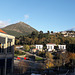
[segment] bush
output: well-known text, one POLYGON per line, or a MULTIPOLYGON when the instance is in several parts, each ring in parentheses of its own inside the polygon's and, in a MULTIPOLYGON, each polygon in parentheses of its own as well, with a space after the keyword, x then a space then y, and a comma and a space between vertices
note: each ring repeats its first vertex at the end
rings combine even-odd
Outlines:
POLYGON ((14 53, 14 56, 25 55, 25 53, 21 51, 16 50, 14 53))
POLYGON ((35 61, 39 61, 44 59, 43 58, 37 57, 35 57, 35 61))
POLYGON ((25 50, 25 51, 29 51, 30 48, 29 45, 25 45, 23 46, 25 50))
POLYGON ((42 52, 40 51, 36 54, 41 57, 45 57, 45 52, 42 52))

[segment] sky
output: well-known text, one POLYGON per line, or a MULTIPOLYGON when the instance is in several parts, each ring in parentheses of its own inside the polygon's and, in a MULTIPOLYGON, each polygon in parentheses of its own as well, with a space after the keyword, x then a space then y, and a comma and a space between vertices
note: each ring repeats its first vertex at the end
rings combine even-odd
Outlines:
POLYGON ((67 30, 73 28, 75 28, 75 0, 0 0, 0 28, 4 27, 8 25, 16 23, 21 21, 26 23, 37 30, 40 31, 42 30, 43 32, 52 31, 56 32, 61 31, 67 30))

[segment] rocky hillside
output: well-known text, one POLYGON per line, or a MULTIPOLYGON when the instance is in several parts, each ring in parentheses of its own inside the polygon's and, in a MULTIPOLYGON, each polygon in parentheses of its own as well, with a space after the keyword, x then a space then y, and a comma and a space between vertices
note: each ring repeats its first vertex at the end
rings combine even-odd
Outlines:
POLYGON ((19 23, 14 24, 6 26, 7 27, 2 28, 2 30, 6 32, 8 34, 16 36, 26 35, 30 34, 34 31, 38 31, 37 30, 27 24, 23 22, 19 22, 19 23))

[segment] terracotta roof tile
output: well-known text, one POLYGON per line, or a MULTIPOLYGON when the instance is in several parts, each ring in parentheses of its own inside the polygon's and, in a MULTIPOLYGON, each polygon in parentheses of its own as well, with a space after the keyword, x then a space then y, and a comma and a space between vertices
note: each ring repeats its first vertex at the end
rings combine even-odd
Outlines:
POLYGON ((6 33, 5 34, 7 33, 5 32, 4 31, 0 29, 1 34, 2 33, 6 33))

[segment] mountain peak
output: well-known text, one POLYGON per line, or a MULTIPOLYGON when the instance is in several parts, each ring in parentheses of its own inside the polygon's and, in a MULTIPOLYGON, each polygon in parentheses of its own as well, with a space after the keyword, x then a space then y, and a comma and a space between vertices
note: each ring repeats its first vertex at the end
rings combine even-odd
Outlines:
POLYGON ((30 34, 34 31, 36 31, 36 32, 38 31, 29 25, 25 23, 20 21, 20 22, 13 24, 7 26, 1 29, 4 31, 8 34, 16 36, 26 35, 30 34))
POLYGON ((25 23, 21 21, 19 22, 17 23, 25 23))

